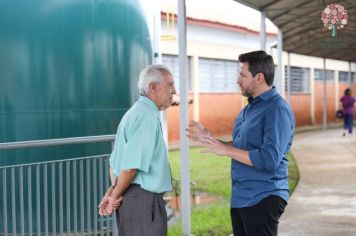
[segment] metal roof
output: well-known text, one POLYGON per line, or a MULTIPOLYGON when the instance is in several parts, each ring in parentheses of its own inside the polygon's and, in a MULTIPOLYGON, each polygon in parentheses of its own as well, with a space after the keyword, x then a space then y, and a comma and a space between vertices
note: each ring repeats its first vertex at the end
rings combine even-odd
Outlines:
POLYGON ((265 12, 266 18, 270 19, 282 32, 283 36, 283 50, 289 52, 313 56, 356 62, 356 0, 338 1, 334 3, 324 0, 234 0, 259 11, 265 12), (334 32, 337 35, 332 35, 334 31, 327 28, 335 27, 334 32), (323 24, 321 17, 326 19, 323 24), (331 22, 334 16, 337 18, 331 22), (345 22, 345 17, 347 22, 346 24, 341 24, 345 22), (330 9, 325 11, 326 8, 330 9), (326 21, 326 26, 324 24, 326 21))

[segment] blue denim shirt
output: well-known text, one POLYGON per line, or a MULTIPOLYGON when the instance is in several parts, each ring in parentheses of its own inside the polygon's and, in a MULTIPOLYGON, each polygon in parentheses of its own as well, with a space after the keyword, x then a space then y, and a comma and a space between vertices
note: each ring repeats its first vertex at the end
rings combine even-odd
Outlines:
POLYGON ((233 146, 248 151, 253 166, 248 166, 232 159, 231 168, 232 185, 231 208, 238 208, 247 207, 255 205, 268 196, 273 195, 277 195, 287 201, 289 197, 288 176, 288 163, 287 154, 292 142, 294 134, 295 120, 294 115, 287 103, 277 92, 275 87, 255 98, 246 106, 243 109, 235 121, 233 133, 233 146))

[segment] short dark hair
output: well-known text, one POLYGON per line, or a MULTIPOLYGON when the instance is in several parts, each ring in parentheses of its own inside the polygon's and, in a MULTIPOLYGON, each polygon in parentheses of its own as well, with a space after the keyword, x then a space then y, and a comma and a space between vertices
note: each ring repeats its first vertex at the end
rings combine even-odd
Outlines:
POLYGON ((268 55, 265 51, 255 51, 251 52, 239 55, 239 62, 244 63, 248 63, 249 67, 249 70, 254 78, 256 76, 256 74, 260 73, 264 74, 265 80, 268 86, 272 86, 273 85, 274 77, 274 70, 275 72, 274 64, 272 56, 268 55))
POLYGON ((351 96, 352 92, 350 88, 347 88, 344 92, 344 96, 351 96))

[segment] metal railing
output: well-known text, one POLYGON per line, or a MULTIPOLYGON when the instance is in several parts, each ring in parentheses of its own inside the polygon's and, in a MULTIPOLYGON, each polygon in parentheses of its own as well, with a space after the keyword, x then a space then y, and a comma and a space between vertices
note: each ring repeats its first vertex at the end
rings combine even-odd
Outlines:
POLYGON ((12 149, 29 148, 37 147, 56 146, 61 145, 78 144, 98 142, 109 142, 109 141, 113 142, 115 138, 115 135, 102 135, 98 136, 92 136, 80 137, 66 138, 56 139, 40 140, 28 141, 16 142, 0 143, 0 150, 12 149))
MULTIPOLYGON (((109 154, 52 161, 0 167, 0 188, 2 192, 2 198, 0 202, 0 235, 8 236, 17 235, 93 235, 117 235, 116 224, 112 224, 116 219, 115 214, 111 217, 103 217, 98 214, 97 205, 109 185, 108 173, 109 169, 109 154)), ((106 142, 114 140, 115 135, 98 136, 32 141, 9 143, 0 143, 0 150, 38 147, 62 145, 95 142, 106 142)))

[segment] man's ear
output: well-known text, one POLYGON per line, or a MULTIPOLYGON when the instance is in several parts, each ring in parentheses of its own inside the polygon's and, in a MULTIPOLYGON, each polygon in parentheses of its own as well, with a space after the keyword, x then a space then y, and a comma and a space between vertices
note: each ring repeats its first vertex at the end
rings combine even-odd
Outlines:
POLYGON ((155 94, 156 90, 156 83, 151 82, 149 85, 149 90, 150 92, 154 92, 155 94))
POLYGON ((257 75, 257 81, 260 82, 265 82, 265 78, 264 74, 260 72, 261 73, 257 73, 256 77, 257 75))

